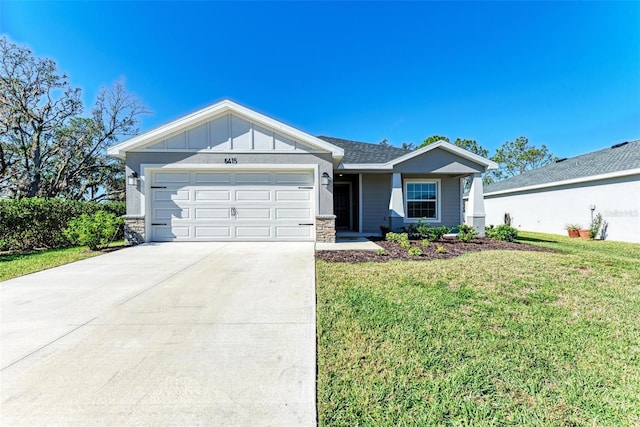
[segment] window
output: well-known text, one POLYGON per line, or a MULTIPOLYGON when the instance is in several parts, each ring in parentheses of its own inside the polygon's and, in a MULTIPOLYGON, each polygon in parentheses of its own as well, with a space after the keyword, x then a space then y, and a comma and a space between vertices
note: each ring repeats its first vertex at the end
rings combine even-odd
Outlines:
POLYGON ((425 218, 435 220, 439 219, 439 208, 438 204, 439 198, 439 181, 422 181, 408 180, 405 185, 406 209, 406 217, 409 219, 425 218))

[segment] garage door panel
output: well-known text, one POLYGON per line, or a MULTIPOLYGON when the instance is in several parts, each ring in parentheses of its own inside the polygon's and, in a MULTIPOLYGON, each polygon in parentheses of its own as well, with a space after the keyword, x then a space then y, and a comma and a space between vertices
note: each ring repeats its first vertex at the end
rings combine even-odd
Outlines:
POLYGON ((236 190, 235 195, 235 201, 247 201, 251 202, 256 201, 271 201, 271 190, 267 189, 263 190, 236 190))
POLYGON ((189 240, 198 241, 227 240, 312 240, 314 235, 313 218, 314 189, 308 187, 314 184, 313 174, 309 172, 266 172, 260 171, 238 172, 194 170, 190 171, 162 171, 152 174, 150 181, 163 188, 151 188, 150 224, 152 240, 159 241, 189 240))
POLYGON ((236 226, 236 237, 240 238, 251 239, 267 239, 272 237, 271 232, 271 226, 236 226))
POLYGON ((275 173, 275 185, 313 185, 313 179, 312 175, 308 173, 275 173))
POLYGON ((194 217, 196 220, 219 219, 217 220, 226 219, 231 219, 231 212, 230 208, 195 208, 195 213, 194 217))
POLYGON ((180 184, 186 184, 190 182, 190 172, 158 172, 154 174, 154 183, 163 184, 173 184, 171 183, 180 184))
POLYGON ((190 190, 165 190, 153 189, 153 200, 158 202, 167 201, 186 201, 190 200, 190 190))
POLYGON ((154 220, 169 220, 173 218, 180 219, 190 219, 190 213, 188 209, 174 208, 155 208, 154 211, 154 220))
POLYGON ((276 237, 286 239, 312 239, 312 230, 311 226, 276 226, 276 237))
POLYGON ((278 219, 301 220, 310 220, 311 216, 311 210, 307 208, 275 208, 275 218, 278 219))
POLYGON ((231 201, 231 190, 195 190, 195 201, 209 201, 213 200, 224 201, 231 201))
POLYGON ((221 226, 217 227, 213 226, 195 226, 195 234, 196 238, 205 239, 217 238, 218 239, 231 237, 231 226, 221 226))
POLYGON ((249 184, 256 185, 266 185, 271 184, 271 173, 244 173, 240 172, 236 174, 236 178, 235 183, 241 185, 245 185, 249 184))
POLYGON ((311 190, 276 190, 276 201, 311 201, 311 190))
POLYGON ((191 237, 190 232, 190 227, 186 226, 153 226, 153 230, 154 240, 159 241, 172 241, 178 239, 187 239, 191 237))
POLYGON ((236 208, 236 219, 239 220, 256 220, 254 219, 268 220, 272 219, 271 212, 271 208, 236 208))
POLYGON ((201 172, 196 172, 194 182, 197 184, 214 184, 231 185, 231 173, 201 172))

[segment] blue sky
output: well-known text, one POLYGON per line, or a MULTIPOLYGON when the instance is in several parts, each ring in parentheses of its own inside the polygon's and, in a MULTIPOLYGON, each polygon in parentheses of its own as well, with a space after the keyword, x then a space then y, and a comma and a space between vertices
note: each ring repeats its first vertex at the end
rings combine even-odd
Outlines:
POLYGON ((52 57, 71 78, 71 84, 83 88, 86 105, 90 105, 99 87, 124 77, 128 91, 138 95, 154 114, 143 118, 140 129, 145 131, 226 97, 310 133, 373 142, 387 138, 392 144, 417 143, 434 134, 474 139, 492 152, 504 142, 524 135, 535 145, 545 144, 558 156, 567 157, 599 149, 624 140, 640 139, 640 2, 404 2, 263 2, 51 2, 1 0, 0 5, 0 32, 19 44, 28 45, 37 56, 52 57))

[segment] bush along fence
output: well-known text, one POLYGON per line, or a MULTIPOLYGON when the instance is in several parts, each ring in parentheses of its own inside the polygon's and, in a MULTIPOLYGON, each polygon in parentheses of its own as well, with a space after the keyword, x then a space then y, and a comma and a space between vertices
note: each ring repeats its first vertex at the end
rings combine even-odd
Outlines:
MULTIPOLYGON (((125 204, 121 202, 89 202, 59 199, 28 198, 26 199, 10 199, 0 200, 0 250, 4 251, 9 250, 23 251, 38 248, 45 248, 49 249, 67 247, 73 244, 69 236, 65 232, 72 220, 83 215, 93 215, 100 211, 111 214, 118 218, 125 214, 125 204)), ((122 239, 123 233, 121 226, 113 239, 122 239)))

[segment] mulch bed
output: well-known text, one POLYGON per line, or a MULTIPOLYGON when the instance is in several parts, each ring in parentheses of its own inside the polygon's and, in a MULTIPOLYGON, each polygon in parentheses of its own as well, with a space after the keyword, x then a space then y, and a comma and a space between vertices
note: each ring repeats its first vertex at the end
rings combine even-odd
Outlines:
POLYGON ((406 249, 402 248, 398 243, 385 241, 380 238, 372 237, 368 238, 384 249, 384 255, 380 255, 375 251, 358 251, 354 250, 342 251, 316 251, 316 258, 329 262, 357 263, 362 262, 387 262, 393 260, 414 260, 419 261, 424 260, 452 258, 470 252, 493 250, 511 250, 526 251, 553 252, 553 250, 515 242, 507 242, 485 238, 479 238, 467 243, 462 242, 454 238, 445 238, 435 242, 431 242, 428 247, 422 247, 420 240, 410 240, 411 245, 419 247, 422 251, 423 255, 411 257, 406 249), (447 252, 440 253, 435 251, 438 246, 443 247, 447 252))

